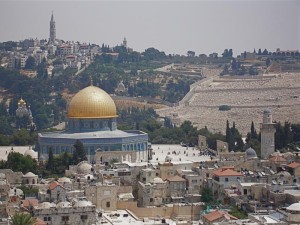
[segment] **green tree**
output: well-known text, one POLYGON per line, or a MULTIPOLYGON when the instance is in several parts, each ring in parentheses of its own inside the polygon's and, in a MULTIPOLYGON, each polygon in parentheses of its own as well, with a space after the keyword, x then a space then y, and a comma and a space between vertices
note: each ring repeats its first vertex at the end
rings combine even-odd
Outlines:
POLYGON ((45 57, 42 62, 37 66, 37 77, 40 78, 46 79, 48 76, 47 67, 47 63, 45 57))
POLYGON ((50 171, 53 171, 54 167, 54 157, 52 147, 50 147, 48 155, 48 160, 46 165, 46 169, 50 171))
POLYGON ((268 66, 272 63, 271 62, 270 58, 267 58, 266 63, 266 67, 270 67, 268 66))
POLYGON ((269 50, 265 49, 264 50, 262 53, 262 55, 268 55, 268 51, 269 50))
POLYGON ((257 139, 258 138, 256 130, 254 126, 254 122, 252 121, 251 125, 251 129, 250 138, 253 139, 257 139))
POLYGON ((11 219, 12 221, 12 225, 33 225, 36 221, 36 219, 32 217, 29 213, 15 213, 11 219))
POLYGON ((261 49, 259 47, 258 54, 259 55, 263 54, 262 53, 261 49))
POLYGON ((31 56, 29 56, 26 61, 25 65, 25 69, 34 70, 36 69, 36 65, 35 58, 31 56))
POLYGON ((80 140, 76 140, 75 144, 73 145, 74 149, 73 156, 73 163, 76 164, 77 164, 82 161, 87 160, 86 153, 85 149, 82 142, 80 140))
POLYGON ((25 156, 19 153, 15 152, 10 152, 8 155, 7 160, 5 164, 6 169, 10 169, 16 172, 21 172, 24 174, 26 174, 28 172, 32 172, 36 174, 38 174, 38 168, 37 161, 29 156, 25 156))
POLYGON ((201 192, 201 201, 207 203, 208 203, 212 202, 214 198, 213 199, 213 194, 212 189, 208 188, 203 188, 201 192))

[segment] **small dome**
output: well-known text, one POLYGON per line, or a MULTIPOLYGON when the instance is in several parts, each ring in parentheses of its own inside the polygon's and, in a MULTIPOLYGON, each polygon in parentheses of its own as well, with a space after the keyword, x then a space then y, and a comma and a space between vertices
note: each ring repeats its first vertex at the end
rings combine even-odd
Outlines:
POLYGON ((74 207, 83 207, 92 206, 92 203, 89 201, 82 200, 77 202, 74 204, 74 207))
POLYGON ((64 177, 58 179, 58 183, 71 183, 71 182, 70 178, 64 177))
POLYGON ((69 105, 68 110, 68 117, 71 118, 113 118, 117 117, 116 108, 115 104, 113 100, 108 93, 101 89, 94 86, 90 86, 83 89, 76 94, 72 99, 69 105))
POLYGON ((77 172, 80 174, 90 174, 91 172, 92 165, 86 161, 84 161, 80 162, 77 166, 77 172))
POLYGON ((287 210, 292 211, 300 212, 300 202, 296 203, 295 203, 291 205, 288 207, 287 206, 287 210))
POLYGON ((26 152, 24 154, 24 156, 29 156, 34 159, 36 159, 38 155, 38 153, 31 149, 30 149, 26 150, 26 152))
POLYGON ((247 149, 246 152, 247 159, 257 158, 257 155, 254 149, 250 147, 250 148, 247 149))
POLYGON ((56 205, 58 209, 59 208, 67 208, 71 207, 71 206, 70 202, 60 202, 56 205))
POLYGON ((17 188, 12 188, 11 190, 10 188, 9 195, 10 196, 23 196, 24 194, 22 190, 17 188))
POLYGON ((154 185, 155 184, 160 183, 164 183, 162 179, 159 177, 155 177, 153 180, 154 185))
POLYGON ((35 173, 29 172, 27 173, 24 175, 23 174, 23 178, 34 178, 38 176, 34 174, 35 173))

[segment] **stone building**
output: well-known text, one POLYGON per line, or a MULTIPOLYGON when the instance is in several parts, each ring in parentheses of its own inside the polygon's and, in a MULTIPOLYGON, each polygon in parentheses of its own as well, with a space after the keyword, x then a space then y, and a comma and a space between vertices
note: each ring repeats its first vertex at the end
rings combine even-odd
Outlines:
POLYGON ((54 202, 58 202, 65 201, 66 197, 66 190, 62 185, 55 181, 51 183, 50 182, 49 189, 47 191, 47 198, 45 199, 50 199, 47 201, 54 202))
POLYGON ((224 194, 223 192, 225 188, 230 188, 233 186, 237 187, 236 186, 238 182, 243 182, 244 178, 243 180, 244 175, 241 173, 234 170, 234 167, 222 167, 224 168, 216 169, 213 173, 212 186, 213 194, 217 199, 222 200, 224 196, 224 194))
POLYGON ((37 206, 33 208, 33 215, 38 218, 42 220, 48 224, 60 224, 79 225, 96 224, 96 206, 89 201, 81 200, 80 201, 68 202, 59 202, 58 204, 46 202, 41 203, 37 206))
POLYGON ((200 150, 204 150, 207 149, 207 144, 206 137, 201 135, 198 135, 198 146, 200 150))
POLYGON ((287 220, 289 223, 290 224, 299 224, 300 222, 300 202, 292 204, 288 207, 287 208, 288 216, 287 220))
POLYGON ((97 209, 101 209, 105 211, 113 211, 117 209, 117 198, 118 186, 113 184, 101 183, 97 183, 94 185, 90 185, 85 188, 86 198, 90 201, 95 205, 97 209))
POLYGON ((186 180, 183 178, 177 175, 168 178, 164 180, 167 182, 167 190, 166 194, 169 202, 183 202, 187 193, 186 184, 186 180))
POLYGON ((153 178, 159 177, 159 170, 151 168, 147 167, 149 168, 142 169, 140 173, 140 181, 144 183, 145 184, 152 182, 155 179, 153 178))
POLYGON ((272 115, 270 110, 264 110, 263 115, 263 123, 261 123, 261 158, 263 159, 267 159, 271 154, 275 152, 275 131, 276 133, 275 124, 272 120, 272 115))
POLYGON ((139 182, 138 183, 138 206, 142 207, 153 206, 159 206, 166 203, 167 197, 167 193, 166 195, 167 189, 167 182, 158 177, 156 177, 150 182, 145 183, 139 182))

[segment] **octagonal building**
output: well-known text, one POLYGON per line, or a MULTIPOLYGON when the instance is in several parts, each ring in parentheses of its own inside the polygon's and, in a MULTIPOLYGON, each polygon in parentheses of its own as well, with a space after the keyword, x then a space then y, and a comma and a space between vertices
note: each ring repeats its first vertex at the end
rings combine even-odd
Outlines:
POLYGON ((56 155, 65 152, 73 153, 73 146, 76 140, 80 140, 83 144, 86 150, 88 159, 90 162, 103 161, 108 161, 114 158, 120 161, 124 161, 139 162, 147 160, 148 150, 148 134, 138 130, 122 131, 117 129, 117 113, 115 103, 108 93, 101 89, 92 85, 81 90, 73 97, 68 106, 67 114, 68 120, 66 124, 66 130, 61 132, 56 132, 38 133, 38 143, 39 159, 47 159, 51 147, 55 156, 56 155), (105 159, 102 158, 102 152, 105 155, 105 159))

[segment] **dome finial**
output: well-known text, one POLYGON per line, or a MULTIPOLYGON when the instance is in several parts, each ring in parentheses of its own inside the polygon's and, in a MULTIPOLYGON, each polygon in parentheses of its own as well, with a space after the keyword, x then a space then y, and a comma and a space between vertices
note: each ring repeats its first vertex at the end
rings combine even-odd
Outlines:
POLYGON ((91 76, 90 77, 90 85, 93 86, 93 80, 91 76))

